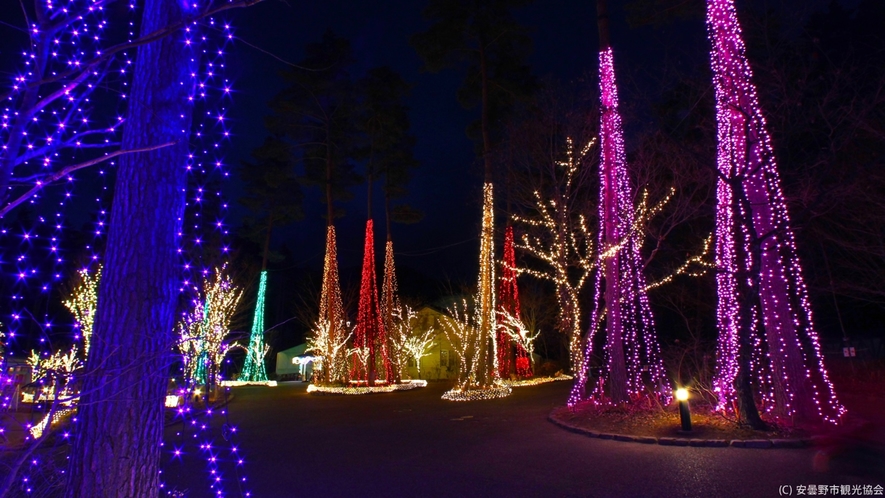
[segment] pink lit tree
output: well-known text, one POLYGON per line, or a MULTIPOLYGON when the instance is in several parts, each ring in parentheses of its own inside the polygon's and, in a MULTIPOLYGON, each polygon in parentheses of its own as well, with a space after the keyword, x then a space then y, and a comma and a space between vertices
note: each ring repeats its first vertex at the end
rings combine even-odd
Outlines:
POLYGON ((607 8, 604 0, 597 0, 600 45, 599 68, 600 90, 600 199, 599 210, 600 228, 598 238, 600 259, 595 286, 595 307, 592 313, 581 367, 569 400, 570 406, 586 398, 589 362, 593 353, 597 332, 605 322, 604 368, 590 397, 600 401, 623 403, 640 394, 651 393, 667 399, 670 391, 661 359, 652 315, 646 296, 647 283, 642 272, 644 265, 640 254, 641 238, 634 227, 636 221, 633 202, 633 192, 628 178, 612 51, 609 39, 607 8))
POLYGON ((756 428, 765 428, 758 409, 777 417, 791 417, 793 421, 817 421, 838 422, 845 411, 838 401, 824 366, 788 213, 781 186, 772 145, 758 101, 733 0, 707 0, 707 23, 716 96, 718 140, 717 157, 719 179, 717 184, 716 243, 719 342, 714 389, 718 396, 720 410, 737 413, 743 421, 756 428))

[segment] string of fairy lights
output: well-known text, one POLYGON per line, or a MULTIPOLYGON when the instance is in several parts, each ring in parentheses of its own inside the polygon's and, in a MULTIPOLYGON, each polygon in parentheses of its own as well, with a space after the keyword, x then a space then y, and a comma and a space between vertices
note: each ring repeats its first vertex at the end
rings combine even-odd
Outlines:
POLYGON ((394 377, 389 356, 389 347, 378 297, 377 282, 375 270, 373 219, 367 221, 366 229, 357 320, 354 335, 353 369, 349 378, 357 380, 366 380, 370 386, 374 384, 376 380, 381 379, 390 383, 394 377), (356 352, 365 348, 366 353, 364 358, 360 358, 356 352))
POLYGON ((647 299, 645 279, 634 215, 633 195, 628 178, 612 49, 605 46, 599 56, 600 102, 600 213, 599 248, 604 253, 619 245, 620 249, 603 260, 595 282, 595 307, 591 315, 591 332, 586 341, 586 349, 578 379, 568 401, 570 407, 587 398, 586 388, 588 360, 593 354, 596 338, 593 332, 600 331, 603 309, 606 315, 604 358, 605 365, 589 398, 598 403, 620 403, 640 394, 651 394, 669 402, 671 391, 661 358, 651 310, 647 299))
POLYGON ((582 329, 579 295, 592 271, 597 266, 597 256, 594 249, 593 238, 584 216, 580 213, 572 220, 568 211, 574 194, 573 181, 582 160, 596 143, 596 139, 589 141, 577 154, 572 141, 569 137, 566 141, 566 159, 555 164, 564 169, 564 186, 554 194, 552 199, 544 199, 538 191, 534 191, 536 217, 531 218, 515 215, 514 221, 542 230, 543 236, 524 233, 519 243, 514 243, 515 248, 522 250, 546 264, 542 271, 527 267, 514 267, 516 272, 551 282, 556 286, 559 303, 559 328, 568 334, 570 367, 572 371, 580 374, 584 359, 581 343, 582 329))
MULTIPOLYGON (((227 267, 229 251, 228 230, 224 220, 228 207, 220 189, 230 173, 223 159, 224 149, 232 134, 226 114, 233 95, 232 83, 225 76, 225 57, 234 39, 232 25, 214 17, 207 17, 184 27, 182 45, 191 51, 196 70, 189 75, 193 93, 187 98, 194 112, 189 152, 184 165, 188 173, 188 189, 179 249, 183 273, 181 291, 191 296, 192 308, 183 318, 178 330, 190 332, 178 337, 186 383, 179 393, 185 408, 176 412, 183 425, 178 444, 174 444, 167 470, 186 453, 190 441, 198 445, 198 453, 205 459, 210 490, 218 497, 234 490, 241 496, 251 496, 245 487, 246 477, 242 474, 244 460, 237 446, 237 429, 230 421, 227 409, 213 410, 210 404, 229 395, 223 387, 223 369, 229 352, 242 347, 230 341, 230 322, 243 296, 243 290, 234 283, 227 267), (204 410, 193 410, 194 394, 203 396, 204 410)), ((263 372, 263 347, 259 365, 252 365, 257 372, 263 372)), ((167 488, 167 494, 173 495, 175 491, 167 488)), ((250 337, 248 356, 253 345, 250 337)), ((263 336, 263 316, 259 316, 261 324, 263 336)))
MULTIPOLYGON (((30 27, 32 45, 24 54, 24 71, 14 76, 9 92, 0 94, 7 106, 0 117, 0 135, 5 153, 0 162, 15 169, 15 173, 40 188, 43 177, 72 163, 88 164, 119 145, 119 133, 125 125, 124 117, 132 64, 131 49, 117 51, 117 47, 136 41, 141 5, 130 1, 130 19, 125 43, 114 45, 103 2, 88 0, 40 3, 52 28, 44 32, 35 24, 30 27), (118 112, 112 115, 91 116, 92 109, 109 107, 96 105, 100 89, 118 99, 118 112), (63 89, 41 94, 47 80, 63 89)), ((183 271, 181 291, 189 292, 202 281, 211 281, 212 253, 204 248, 211 237, 214 251, 225 257, 228 252, 224 214, 227 208, 214 178, 225 178, 229 174, 221 158, 224 144, 231 136, 224 114, 232 92, 230 82, 224 78, 224 54, 233 37, 230 26, 211 17, 187 25, 180 35, 183 48, 192 52, 196 69, 183 84, 196 89, 188 99, 195 115, 189 156, 183 159, 192 189, 186 193, 187 204, 180 249, 183 271)), ((75 176, 62 177, 63 193, 48 189, 37 190, 26 202, 38 209, 40 199, 58 199, 59 208, 54 217, 38 215, 32 227, 10 225, 8 215, 0 232, 5 247, 23 247, 16 260, 10 338, 15 338, 26 319, 42 328, 41 341, 50 350, 33 358, 36 364, 52 359, 50 335, 53 324, 45 312, 41 317, 26 307, 26 295, 36 289, 48 294, 71 263, 64 255, 63 227, 67 224, 62 209, 71 202, 75 176), (47 254, 44 262, 37 254, 42 250, 47 254)), ((93 252, 81 271, 81 279, 98 278, 101 240, 107 229, 107 166, 114 166, 113 160, 97 168, 102 188, 96 197, 97 211, 94 220, 94 241, 85 249, 93 252)), ((95 294, 75 294, 68 304, 78 321, 75 339, 83 342, 83 356, 88 350, 92 312, 84 314, 95 294)), ((203 304, 203 311, 211 323, 214 306, 203 304)), ((221 284, 225 295, 231 294, 232 284, 221 284)), ((34 482, 30 472, 25 472, 22 483, 34 482)), ((76 355, 54 353, 58 360, 76 355)), ((220 489, 218 479, 213 480, 214 489, 220 489)), ((218 355, 210 363, 221 363, 218 355)))
POLYGON ((707 25, 716 96, 718 146, 717 161, 720 177, 717 187, 716 252, 718 296, 717 316, 720 333, 714 391, 719 395, 719 410, 733 411, 737 399, 736 380, 740 374, 739 347, 741 329, 746 329, 753 344, 751 364, 753 378, 761 390, 763 411, 774 415, 816 419, 837 423, 846 411, 838 400, 825 368, 787 209, 780 183, 774 152, 757 96, 733 0, 707 0, 707 25), (750 291, 757 296, 745 320, 741 313, 750 291), (748 286, 741 281, 754 273, 758 274, 758 287, 748 286))
MULTIPOLYGON (((119 133, 124 121, 120 114, 92 115, 100 103, 119 94, 124 96, 127 80, 125 55, 103 58, 108 28, 107 14, 102 4, 73 1, 61 5, 50 2, 38 5, 43 15, 28 26, 29 45, 22 53, 22 68, 1 93, 0 135, 3 190, 0 211, 3 219, 0 234, 9 299, 3 303, 8 312, 4 320, 10 330, 5 354, 18 354, 31 348, 27 362, 38 385, 36 393, 14 393, 48 409, 38 423, 26 425, 26 444, 35 444, 47 435, 47 428, 70 419, 77 397, 74 379, 87 357, 100 266, 92 265, 100 259, 94 246, 70 247, 66 229, 83 220, 67 214, 67 209, 76 199, 73 186, 89 174, 75 173, 78 165, 89 165, 119 145, 119 133), (85 260, 66 305, 74 316, 73 331, 59 324, 71 320, 52 316, 57 308, 49 305, 60 297, 59 286, 77 259, 85 260), (84 258, 83 250, 93 253, 84 258)), ((30 494, 35 483, 57 481, 56 468, 34 458, 20 475, 21 490, 30 494)), ((105 227, 104 211, 99 209, 93 239, 99 242, 105 227)), ((56 444, 66 444, 68 432, 56 444)))
MULTIPOLYGON (((56 326, 48 310, 48 303, 69 267, 69 252, 63 243, 63 232, 69 222, 64 211, 73 199, 74 173, 61 176, 51 189, 47 179, 67 165, 92 158, 117 145, 117 135, 123 119, 119 116, 92 117, 93 99, 120 90, 124 63, 114 58, 100 68, 87 64, 101 54, 108 25, 104 8, 100 5, 75 18, 62 15, 67 7, 55 7, 50 3, 45 7, 52 24, 33 23, 29 26, 30 46, 22 52, 22 70, 14 75, 7 91, 0 92, 0 102, 4 103, 0 120, 0 141, 3 153, 0 159, 1 176, 8 182, 3 193, 3 226, 0 230, 0 240, 7 253, 4 260, 13 264, 11 288, 9 321, 9 353, 20 351, 17 339, 26 330, 25 338, 34 334, 34 328, 39 329, 39 345, 49 354, 55 340, 64 335, 56 326), (73 82, 59 89, 47 84, 47 80, 62 81, 59 75, 75 76, 73 82), (12 214, 8 210, 23 200, 32 215, 12 214), (16 257, 10 254, 16 247, 20 249, 16 257), (39 311, 40 302, 44 302, 44 309, 39 311)), ((73 2, 71 8, 78 9, 82 7, 73 2)), ((26 349, 29 340, 20 345, 26 349)))

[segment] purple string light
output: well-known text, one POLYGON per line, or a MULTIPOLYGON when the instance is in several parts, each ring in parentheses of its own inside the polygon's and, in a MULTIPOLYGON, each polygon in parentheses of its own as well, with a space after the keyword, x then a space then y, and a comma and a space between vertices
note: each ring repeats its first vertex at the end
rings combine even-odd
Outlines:
POLYGON ((623 402, 641 394, 654 394, 668 401, 671 391, 662 363, 652 315, 645 291, 646 286, 638 236, 633 229, 634 219, 633 193, 628 178, 621 119, 618 109, 618 98, 612 49, 608 46, 599 54, 600 66, 600 223, 599 242, 600 254, 620 245, 619 249, 601 262, 602 271, 597 272, 595 283, 595 306, 591 316, 584 357, 568 402, 570 407, 588 398, 585 394, 596 334, 603 319, 606 327, 605 366, 589 398, 596 402, 623 402))
POLYGON ((719 398, 718 409, 731 412, 737 404, 736 382, 740 374, 739 349, 739 331, 746 326, 752 343, 751 376, 761 397, 762 410, 773 415, 837 422, 846 411, 838 401, 824 365, 806 288, 770 139, 757 97, 733 0, 707 0, 707 24, 716 96, 718 146, 717 161, 720 176, 717 184, 716 245, 719 341, 714 389, 719 398))

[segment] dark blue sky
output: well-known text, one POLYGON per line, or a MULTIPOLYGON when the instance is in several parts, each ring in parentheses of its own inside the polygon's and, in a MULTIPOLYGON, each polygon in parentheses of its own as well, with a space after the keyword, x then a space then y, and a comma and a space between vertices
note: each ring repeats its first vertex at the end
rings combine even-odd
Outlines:
MULTIPOLYGON (((228 76, 235 81, 236 95, 230 113, 234 136, 227 154, 228 165, 238 165, 266 137, 262 119, 269 111, 265 104, 283 85, 277 74, 287 66, 277 58, 296 63, 302 58, 305 45, 318 41, 328 28, 351 41, 362 69, 389 64, 414 86, 409 101, 413 131, 418 140, 415 153, 421 164, 409 186, 412 193, 405 201, 427 213, 423 221, 412 226, 395 225, 393 231, 399 266, 407 265, 436 277, 472 280, 477 268, 480 175, 472 144, 463 130, 476 115, 476 110, 463 110, 455 99, 462 75, 453 71, 431 74, 421 71, 421 60, 408 44, 410 36, 430 26, 421 16, 425 0, 326 0, 318 3, 298 0, 267 0, 253 7, 228 12, 239 40, 228 59, 228 76)), ((613 38, 622 104, 641 108, 658 90, 656 72, 677 60, 702 65, 708 48, 702 19, 654 28, 630 29, 625 22, 624 0, 609 0, 613 38)), ((534 53, 529 61, 536 76, 552 76, 564 82, 597 69, 597 41, 594 0, 540 0, 516 13, 519 20, 533 31, 534 53)), ((275 234, 275 246, 285 243, 294 254, 296 264, 318 268, 322 263, 324 227, 318 189, 307 189, 305 203, 307 219, 275 234)), ((354 200, 343 205, 348 215, 337 221, 341 266, 357 266, 362 256, 364 227, 366 217, 365 186, 356 187, 354 200)), ((7 76, 11 67, 18 67, 24 35, 14 27, 23 25, 20 9, 12 2, 0 2, 0 62, 7 76)), ((225 193, 232 206, 229 223, 237 224, 243 212, 235 205, 240 193, 237 180, 226 183, 225 193)), ((635 136, 630 131, 650 123, 627 122, 627 148, 635 136)), ((770 5, 805 4, 804 0, 787 0, 770 5)), ((740 3, 761 4, 765 0, 748 0, 740 3)), ((379 240, 385 236, 383 229, 375 233, 379 240)), ((827 0, 810 0, 825 5, 827 0)), ((847 6, 857 1, 845 0, 847 6)))
MULTIPOLYGON (((420 15, 426 3, 419 0, 284 2, 270 0, 235 14, 238 42, 233 63, 237 92, 231 114, 236 134, 228 163, 237 163, 264 139, 262 116, 267 113, 266 103, 283 85, 276 75, 286 65, 247 43, 296 64, 303 56, 304 45, 318 41, 327 28, 350 40, 362 69, 389 64, 414 86, 409 101, 413 131, 418 140, 415 153, 421 164, 409 186, 412 194, 405 200, 427 214, 418 225, 395 225, 393 231, 398 265, 408 265, 437 277, 472 278, 478 256, 479 191, 482 183, 472 145, 464 130, 477 111, 464 109, 455 101, 461 75, 453 71, 431 74, 421 71, 422 61, 408 44, 409 36, 430 26, 420 15)), ((535 50, 530 62, 536 75, 553 75, 565 81, 596 69, 597 47, 595 1, 547 0, 518 11, 518 19, 534 31, 535 50)), ((313 266, 322 265, 324 208, 319 202, 319 191, 312 190, 305 201, 307 219, 275 235, 275 244, 285 243, 295 253, 297 262, 313 266)), ((366 215, 364 186, 355 188, 356 199, 343 205, 348 215, 337 221, 341 266, 358 265, 362 254, 364 226, 366 215)), ((619 63, 626 66, 634 60, 645 60, 651 52, 652 43, 637 42, 638 31, 627 29, 620 3, 612 0, 613 38, 618 45, 619 63)), ((697 23, 695 36, 705 39, 703 23, 697 23)), ((381 211, 374 214, 380 224, 381 211)), ((376 237, 384 237, 383 227, 376 237)))

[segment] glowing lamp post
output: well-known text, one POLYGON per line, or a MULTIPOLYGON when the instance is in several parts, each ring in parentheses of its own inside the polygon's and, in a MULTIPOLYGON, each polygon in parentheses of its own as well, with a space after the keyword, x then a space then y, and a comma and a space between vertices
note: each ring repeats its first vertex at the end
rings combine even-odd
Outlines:
POLYGON ((688 401, 689 393, 687 389, 683 388, 679 388, 675 392, 676 399, 678 399, 681 424, 682 431, 691 431, 691 415, 688 401))

